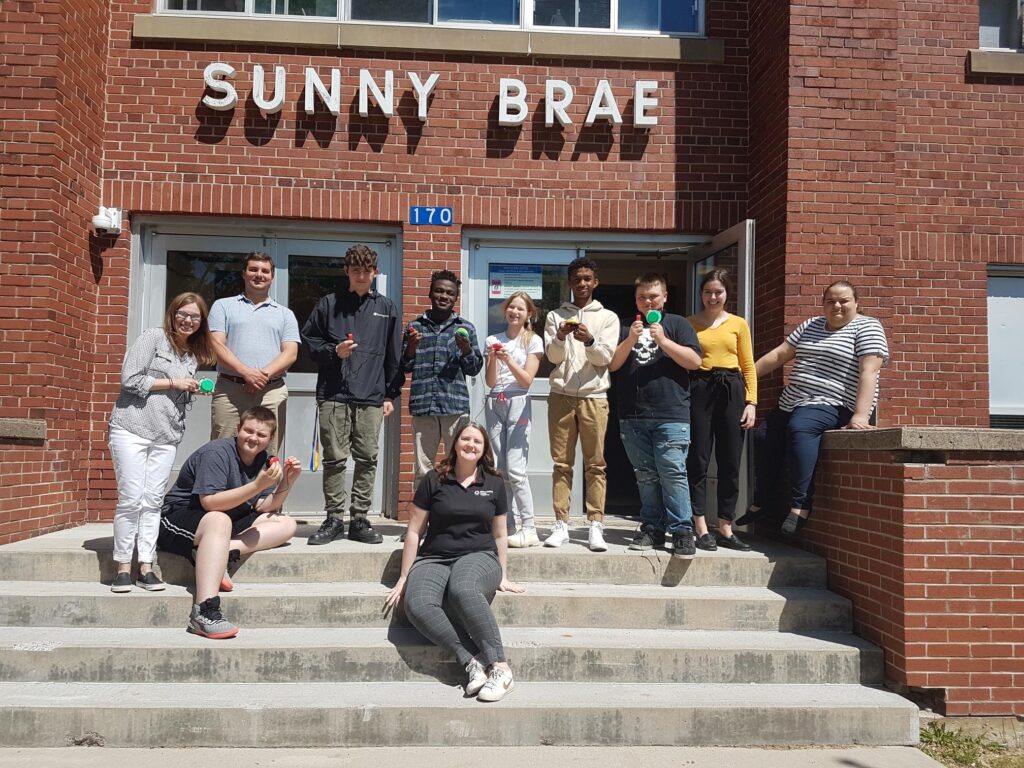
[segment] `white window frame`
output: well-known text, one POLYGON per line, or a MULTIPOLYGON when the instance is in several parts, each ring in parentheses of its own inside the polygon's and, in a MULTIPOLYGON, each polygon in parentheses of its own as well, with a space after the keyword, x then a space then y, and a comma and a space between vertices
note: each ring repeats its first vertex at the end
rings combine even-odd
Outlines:
MULTIPOLYGON (((163 15, 220 18, 256 18, 266 20, 284 20, 308 23, 325 22, 342 23, 375 24, 390 26, 437 27, 448 28, 544 32, 567 34, 607 34, 675 38, 692 37, 699 38, 705 36, 705 24, 706 0, 676 0, 683 3, 692 3, 697 14, 697 29, 693 32, 664 32, 657 30, 620 29, 618 24, 619 6, 632 0, 610 0, 610 24, 609 28, 543 26, 533 24, 535 0, 520 0, 520 18, 517 24, 492 24, 484 22, 437 22, 440 0, 429 0, 433 5, 433 23, 393 22, 356 19, 351 18, 352 0, 338 0, 338 13, 333 17, 307 17, 273 13, 255 13, 255 0, 245 0, 245 10, 238 12, 182 10, 172 10, 167 7, 172 0, 156 0, 156 12, 163 15)), ((271 0, 271 8, 275 8, 275 0, 271 0)), ((667 3, 673 0, 660 0, 667 3)))

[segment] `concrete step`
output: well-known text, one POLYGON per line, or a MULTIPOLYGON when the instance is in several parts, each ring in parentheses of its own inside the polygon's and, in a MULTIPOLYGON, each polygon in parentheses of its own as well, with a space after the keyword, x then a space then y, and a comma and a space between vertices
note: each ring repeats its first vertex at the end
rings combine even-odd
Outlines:
MULTIPOLYGON (((586 627, 796 632, 807 631, 850 631, 851 619, 850 601, 824 590, 728 587, 550 584, 530 584, 526 594, 497 593, 492 605, 501 627, 586 627)), ((19 627, 69 626, 80 627, 177 627, 185 625, 192 598, 184 587, 169 585, 165 592, 112 594, 107 586, 92 582, 0 582, 0 626, 19 627)), ((234 592, 222 599, 225 616, 242 627, 363 627, 408 626, 400 608, 388 616, 382 611, 387 588, 379 583, 239 584, 234 592)))
MULTIPOLYGON (((0 667, 5 681, 202 683, 257 682, 393 682, 437 679, 452 684, 464 682, 464 671, 414 630, 401 628, 300 629, 247 629, 231 642, 212 642, 184 632, 180 627, 164 629, 102 629, 57 627, 45 628, 0 628, 0 667)), ((503 630, 503 642, 519 682, 565 681, 570 682, 784 684, 880 684, 882 680, 882 651, 851 634, 825 633, 813 636, 768 632, 744 632, 574 628, 511 628, 503 630)))
MULTIPOLYGON (((700 552, 692 562, 672 559, 666 551, 639 553, 626 549, 634 528, 607 528, 608 553, 592 553, 586 547, 586 534, 574 530, 574 541, 557 549, 541 547, 510 551, 509 567, 512 578, 526 582, 556 582, 709 586, 826 587, 826 567, 823 558, 774 542, 751 538, 755 551, 744 553, 722 550, 714 553, 700 552)), ((292 545, 256 555, 241 566, 236 575, 239 582, 316 583, 324 582, 394 580, 399 574, 401 551, 397 538, 405 526, 379 523, 374 526, 386 535, 384 544, 373 546, 342 540, 318 547, 307 546, 305 539, 317 528, 304 524, 292 545)), ((110 582, 116 569, 111 557, 112 541, 110 524, 89 524, 0 547, 0 580, 110 582)), ((186 560, 173 555, 161 554, 159 566, 165 581, 187 587, 193 583, 193 568, 186 560)))
POLYGON ((239 747, 473 745, 696 745, 913 744, 918 738, 918 709, 897 695, 861 686, 829 685, 720 685, 575 683, 522 683, 496 706, 464 698, 459 689, 426 682, 386 683, 200 684, 0 683, 0 745, 43 747, 78 743, 133 747, 235 746, 239 747))

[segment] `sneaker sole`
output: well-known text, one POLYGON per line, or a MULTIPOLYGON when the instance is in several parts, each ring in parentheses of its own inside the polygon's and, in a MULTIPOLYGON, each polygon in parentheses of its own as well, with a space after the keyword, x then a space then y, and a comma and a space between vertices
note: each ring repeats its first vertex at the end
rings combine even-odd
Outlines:
POLYGON ((111 586, 111 592, 116 593, 130 593, 132 590, 132 585, 127 585, 125 586, 111 586))
POLYGON ((673 552, 672 557, 676 559, 687 560, 691 560, 695 559, 695 553, 681 553, 673 552))
POLYGON ((229 632, 213 633, 207 633, 195 628, 190 625, 186 629, 187 632, 202 637, 209 639, 227 639, 235 637, 239 632, 238 627, 229 632))
POLYGON ((656 548, 652 545, 629 544, 628 550, 633 551, 649 551, 656 548))
POLYGON ((547 547, 556 548, 562 546, 567 541, 563 541, 555 543, 550 542, 546 540, 543 542, 543 546, 547 547))
POLYGON ((608 546, 606 544, 602 545, 598 545, 590 544, 589 547, 590 551, 597 552, 605 552, 608 550, 608 546))
POLYGON ((483 702, 492 703, 497 702, 501 700, 515 689, 515 681, 513 680, 507 689, 504 689, 504 691, 501 695, 496 698, 485 698, 478 695, 477 700, 483 702))
POLYGON ((136 586, 150 592, 158 591, 162 591, 166 589, 166 585, 162 583, 157 585, 153 585, 136 582, 135 585, 136 586))

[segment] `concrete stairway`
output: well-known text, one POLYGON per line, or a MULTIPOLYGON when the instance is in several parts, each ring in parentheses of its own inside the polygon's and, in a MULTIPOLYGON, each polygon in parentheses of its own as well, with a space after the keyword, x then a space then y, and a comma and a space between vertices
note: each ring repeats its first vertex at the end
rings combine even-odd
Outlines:
POLYGON ((907 744, 917 742, 918 718, 914 705, 881 689, 882 653, 850 633, 849 602, 825 590, 825 562, 799 550, 761 541, 752 553, 701 553, 690 563, 674 560, 666 552, 632 553, 624 549, 632 530, 608 528, 609 553, 589 553, 582 538, 556 550, 538 548, 511 552, 510 571, 529 590, 523 595, 496 595, 494 605, 517 680, 517 689, 499 704, 487 705, 460 696, 464 673, 410 628, 400 610, 384 615, 383 598, 399 567, 398 527, 381 525, 387 543, 377 547, 341 542, 311 549, 302 538, 315 529, 304 525, 294 545, 253 557, 236 575, 236 591, 223 597, 225 614, 243 630, 233 641, 208 641, 185 633, 192 573, 185 561, 165 554, 160 567, 170 587, 162 593, 111 594, 107 585, 113 574, 109 525, 89 525, 0 548, 0 746, 28 747, 102 743, 108 746, 317 746, 543 744, 617 745, 907 744))

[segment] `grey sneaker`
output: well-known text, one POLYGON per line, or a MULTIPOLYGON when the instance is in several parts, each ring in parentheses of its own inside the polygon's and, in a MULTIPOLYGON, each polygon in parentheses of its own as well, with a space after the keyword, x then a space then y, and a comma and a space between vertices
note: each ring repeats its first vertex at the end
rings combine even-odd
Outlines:
POLYGON ((111 591, 115 593, 127 593, 132 591, 132 581, 130 573, 126 572, 119 572, 115 577, 111 584, 111 591))
POLYGON ((199 605, 193 604, 187 631, 210 639, 225 639, 233 637, 238 634, 238 628, 222 617, 220 609, 220 598, 218 596, 208 599, 199 605))
POLYGON ((148 591, 161 591, 165 589, 165 583, 152 570, 144 574, 140 574, 135 583, 138 586, 148 591))

